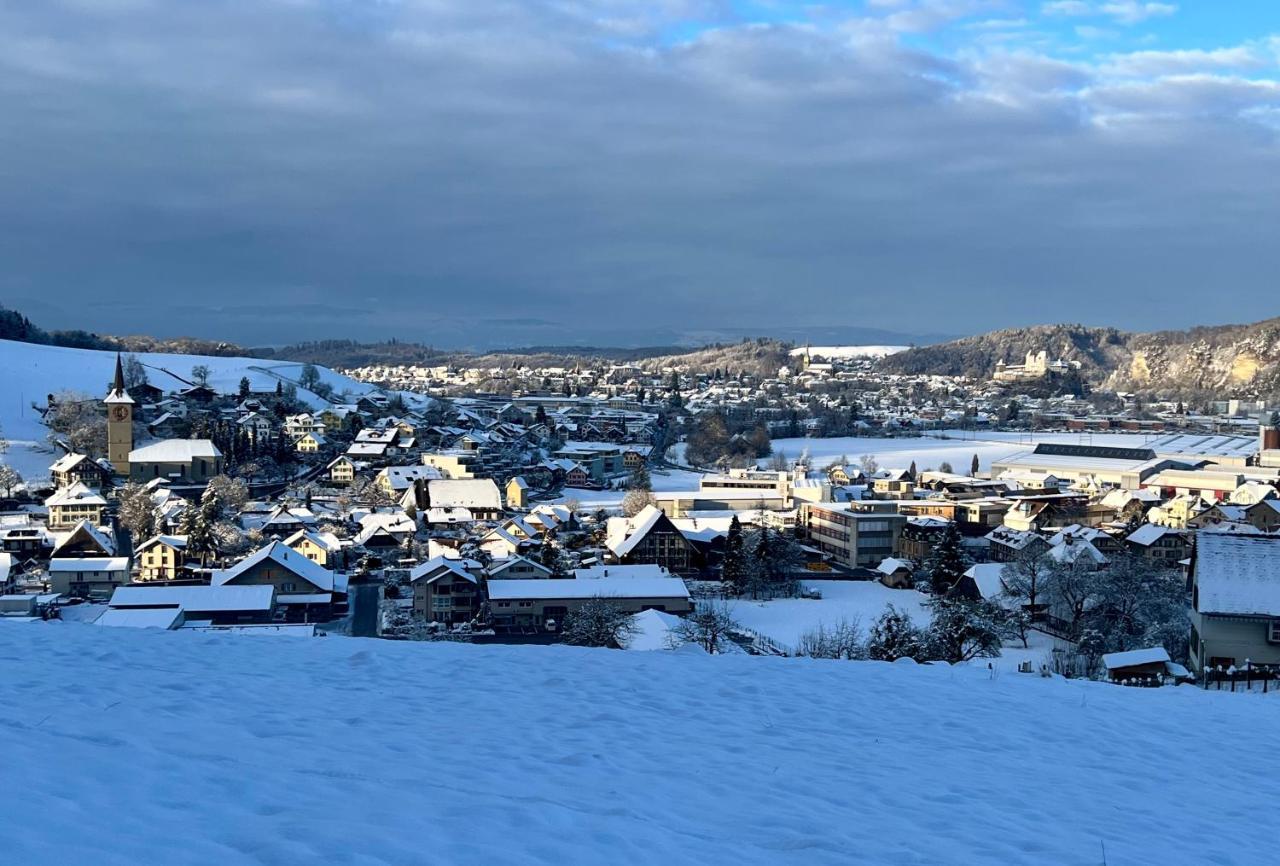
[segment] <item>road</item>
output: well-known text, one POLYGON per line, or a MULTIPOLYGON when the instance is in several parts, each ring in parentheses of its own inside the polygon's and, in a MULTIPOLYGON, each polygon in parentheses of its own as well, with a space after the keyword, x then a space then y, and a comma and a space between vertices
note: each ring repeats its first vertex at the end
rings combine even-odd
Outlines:
POLYGON ((351 609, 351 635, 357 637, 379 637, 379 605, 382 587, 378 582, 351 584, 349 592, 349 602, 351 609))

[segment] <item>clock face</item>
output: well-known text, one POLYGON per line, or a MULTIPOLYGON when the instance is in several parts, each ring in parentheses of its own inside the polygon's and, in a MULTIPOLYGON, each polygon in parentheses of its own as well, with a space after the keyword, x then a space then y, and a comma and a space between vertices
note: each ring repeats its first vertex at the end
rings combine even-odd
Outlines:
POLYGON ((123 406, 116 406, 111 409, 111 418, 116 421, 123 421, 127 419, 128 415, 128 409, 123 406))

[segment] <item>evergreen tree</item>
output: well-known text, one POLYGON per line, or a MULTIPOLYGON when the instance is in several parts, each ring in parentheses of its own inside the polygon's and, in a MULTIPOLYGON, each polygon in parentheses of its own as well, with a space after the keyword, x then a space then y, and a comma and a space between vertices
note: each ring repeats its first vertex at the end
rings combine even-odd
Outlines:
POLYGON ((239 397, 243 399, 248 397, 250 392, 250 383, 247 377, 242 377, 239 383, 239 397))
POLYGON ((747 575, 747 569, 744 557, 744 547, 742 529, 736 513, 731 519, 726 539, 725 551, 722 568, 722 577, 725 593, 736 596, 742 594, 747 575))
POLYGON ((918 659, 923 655, 925 639, 906 613, 888 605, 882 615, 872 626, 868 636, 867 647, 867 657, 874 660, 893 661, 902 658, 918 659))
POLYGON ((909 467, 909 472, 910 478, 914 481, 918 475, 917 470, 917 466, 916 461, 912 460, 909 467))
POLYGON ((646 464, 642 463, 631 473, 627 483, 627 489, 631 491, 639 491, 652 492, 652 487, 651 477, 648 470, 646 464))
POLYGON ((978 657, 990 658, 999 656, 1005 637, 1010 635, 1008 620, 1001 608, 984 600, 938 596, 931 601, 932 615, 931 623, 925 634, 924 654, 927 660, 941 660, 953 663, 968 661, 978 657))
POLYGON ((951 589, 969 567, 971 563, 962 548, 962 540, 956 523, 952 521, 947 526, 926 559, 923 571, 931 592, 936 595, 943 595, 951 589))
POLYGON ((976 477, 980 470, 980 463, 978 455, 975 453, 972 457, 970 469, 970 475, 976 477))

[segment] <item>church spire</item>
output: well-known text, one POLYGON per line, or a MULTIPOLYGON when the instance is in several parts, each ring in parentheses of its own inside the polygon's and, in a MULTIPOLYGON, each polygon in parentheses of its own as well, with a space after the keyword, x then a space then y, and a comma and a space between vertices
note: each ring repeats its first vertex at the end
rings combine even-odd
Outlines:
POLYGON ((117 353, 113 385, 104 402, 108 404, 115 404, 119 403, 130 404, 134 402, 127 392, 125 385, 125 380, 121 355, 117 353))

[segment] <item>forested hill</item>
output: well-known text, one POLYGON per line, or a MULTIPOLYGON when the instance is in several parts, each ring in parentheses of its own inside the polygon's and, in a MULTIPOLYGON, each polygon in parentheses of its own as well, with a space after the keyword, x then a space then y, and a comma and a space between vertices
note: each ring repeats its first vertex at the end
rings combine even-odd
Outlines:
POLYGON ((884 358, 879 368, 889 372, 990 377, 998 360, 1021 364, 1027 352, 1047 351, 1051 357, 1080 362, 1082 376, 1094 385, 1109 390, 1149 391, 1183 395, 1208 394, 1261 397, 1280 394, 1280 317, 1249 324, 1200 327, 1187 330, 1138 333, 1073 324, 1039 326, 1001 330, 933 346, 912 349, 884 358))

